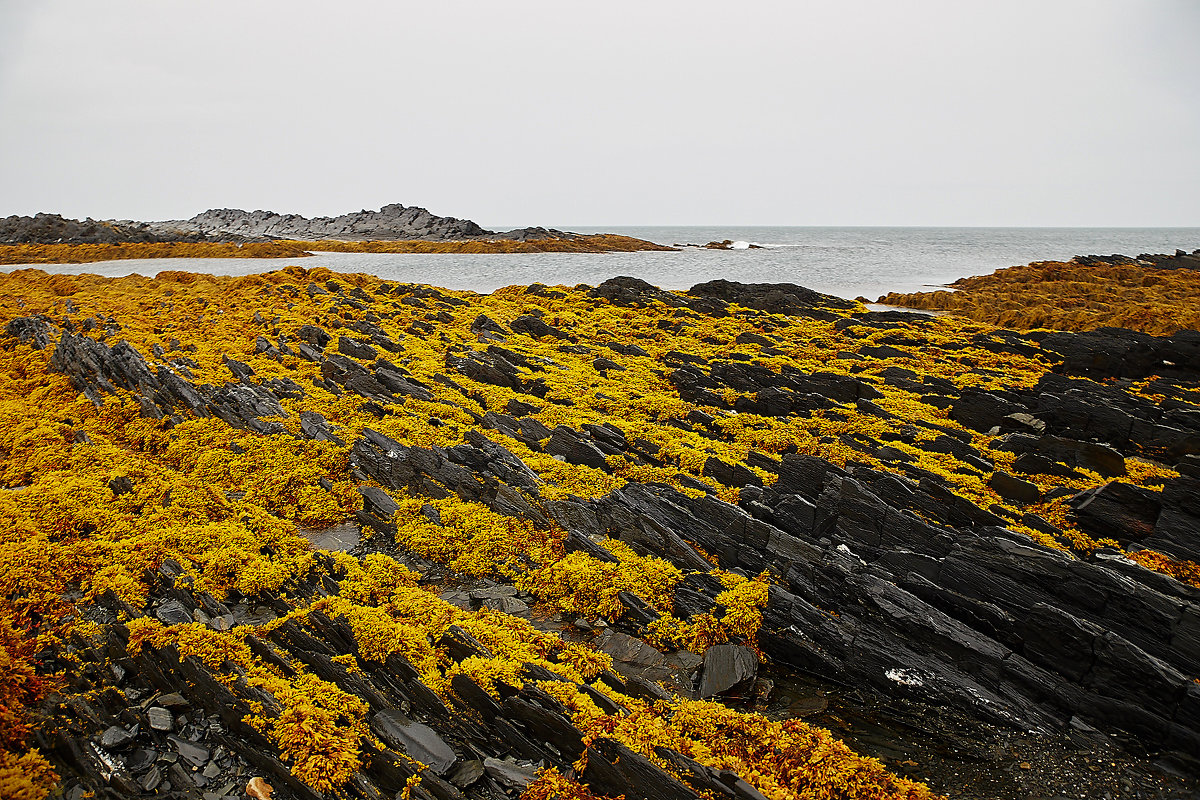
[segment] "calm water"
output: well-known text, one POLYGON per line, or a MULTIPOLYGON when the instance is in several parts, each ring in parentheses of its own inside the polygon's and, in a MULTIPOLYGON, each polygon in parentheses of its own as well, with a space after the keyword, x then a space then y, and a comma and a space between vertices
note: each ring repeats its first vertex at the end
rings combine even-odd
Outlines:
POLYGON ((890 291, 910 292, 943 285, 958 278, 1040 260, 1065 260, 1079 254, 1155 253, 1200 249, 1200 228, 1092 229, 1006 228, 733 227, 608 227, 575 229, 581 232, 615 232, 666 244, 730 240, 764 245, 764 249, 596 254, 545 253, 518 255, 421 254, 323 254, 301 259, 157 259, 76 265, 41 265, 48 272, 151 275, 169 269, 239 276, 299 264, 306 267, 324 266, 335 271, 372 273, 386 279, 487 292, 509 284, 595 284, 617 275, 637 276, 663 288, 682 289, 717 277, 746 282, 790 282, 850 299, 862 295, 871 299, 890 291))

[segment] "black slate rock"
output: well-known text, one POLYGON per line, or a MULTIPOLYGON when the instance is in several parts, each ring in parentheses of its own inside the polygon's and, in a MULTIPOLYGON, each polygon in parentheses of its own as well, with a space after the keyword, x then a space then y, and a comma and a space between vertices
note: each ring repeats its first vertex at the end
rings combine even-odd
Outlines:
POLYGON ((724 644, 712 645, 705 653, 698 693, 701 698, 714 697, 752 684, 757 673, 758 659, 754 651, 746 646, 724 644))
POLYGON ((371 721, 372 730, 384 741, 425 765, 438 775, 446 775, 457 760, 457 756, 452 748, 431 728, 424 724, 412 721, 395 711, 385 710, 375 714, 371 721))
POLYGON ((114 751, 118 751, 127 749, 133 745, 135 741, 135 737, 127 730, 120 726, 111 726, 104 731, 100 737, 100 746, 107 750, 114 751))
POLYGON ((1031 503, 1036 502, 1042 497, 1039 487, 1032 482, 1018 478, 1006 472, 996 470, 989 479, 988 485, 1003 498, 1022 503, 1031 503))

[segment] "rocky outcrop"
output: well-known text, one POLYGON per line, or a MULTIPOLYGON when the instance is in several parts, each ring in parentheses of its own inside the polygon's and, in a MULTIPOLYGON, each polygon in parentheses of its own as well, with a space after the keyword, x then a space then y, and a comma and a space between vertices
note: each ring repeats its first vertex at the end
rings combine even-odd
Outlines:
POLYGON ((181 375, 178 365, 160 364, 152 368, 136 350, 123 341, 111 347, 88 337, 64 331, 51 359, 52 368, 67 375, 78 390, 98 405, 103 402, 102 394, 116 394, 118 388, 130 391, 138 401, 145 416, 161 419, 177 412, 203 417, 215 416, 235 428, 252 430, 259 433, 284 433, 284 428, 277 418, 286 416, 280 404, 281 397, 302 395, 304 390, 289 380, 275 379, 274 385, 254 383, 247 379, 254 373, 242 371, 239 382, 215 386, 208 384, 197 385, 181 375))
POLYGON ((716 280, 694 285, 687 293, 692 296, 713 298, 773 313, 793 315, 810 312, 817 308, 849 310, 855 307, 854 303, 837 297, 816 292, 810 289, 789 283, 771 284, 746 284, 725 280, 716 280))
POLYGON ((39 213, 33 216, 11 216, 0 219, 0 244, 103 244, 129 242, 138 243, 199 241, 204 238, 202 234, 162 228, 154 223, 99 221, 89 218, 82 221, 65 218, 57 214, 39 213))
MULTIPOLYGON (((708 564, 687 542, 696 542, 728 568, 754 573, 767 569, 783 577, 784 586, 772 588, 759 643, 775 663, 934 705, 948 705, 994 724, 1056 732, 1077 716, 1102 727, 1129 730, 1145 743, 1188 751, 1200 747, 1200 694, 1189 677, 1200 647, 1200 591, 1127 562, 1102 558, 1087 562, 1044 548, 998 525, 1000 520, 958 503, 948 489, 862 468, 845 471, 813 456, 785 456, 776 469, 779 477, 772 488, 745 487, 740 508, 708 495, 696 499, 666 488, 632 484, 597 501, 539 502, 536 487, 513 454, 484 439, 449 450, 408 448, 370 432, 353 450, 360 467, 386 486, 436 493, 441 487, 484 502, 498 512, 537 519, 539 506, 569 532, 568 546, 593 552, 595 539, 611 535, 693 573, 708 564)), ((1160 524, 1184 542, 1200 523, 1189 484, 1163 496, 1171 510, 1165 521, 1157 505, 1141 512, 1150 522, 1134 535, 1151 536, 1160 524)), ((699 695, 725 691, 753 679, 754 673, 735 648, 706 655, 699 695)), ((694 613, 713 609, 721 586, 684 583, 676 602, 694 613)), ((1115 495, 1107 512, 1081 500, 1077 506, 1108 525, 1132 507, 1129 499, 1115 495)))
POLYGON ((389 204, 376 211, 363 210, 332 217, 312 217, 258 210, 211 209, 188 219, 145 222, 130 220, 72 220, 53 213, 0 218, 0 244, 93 244, 183 242, 253 242, 283 239, 294 240, 390 241, 395 240, 457 241, 478 239, 524 241, 577 238, 577 234, 541 227, 527 227, 504 232, 489 231, 469 220, 439 216, 419 207, 389 204))
POLYGON ((297 214, 280 214, 268 211, 246 211, 238 209, 212 209, 189 219, 150 223, 155 229, 184 231, 214 240, 253 240, 272 239, 325 240, 390 240, 413 239, 438 240, 467 239, 492 234, 471 221, 435 215, 423 208, 389 204, 376 211, 360 211, 333 217, 307 218, 297 214))

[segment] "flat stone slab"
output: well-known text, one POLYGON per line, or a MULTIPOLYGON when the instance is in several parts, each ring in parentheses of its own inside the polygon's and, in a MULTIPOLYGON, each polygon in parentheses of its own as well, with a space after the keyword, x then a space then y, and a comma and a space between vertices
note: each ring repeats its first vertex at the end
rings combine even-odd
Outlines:
POLYGON ((720 644, 711 647, 705 652, 699 694, 701 698, 714 697, 753 680, 757 674, 758 659, 754 651, 747 647, 738 645, 720 644))
POLYGON ((359 526, 354 523, 347 523, 326 528, 301 528, 297 531, 310 541, 315 549, 343 552, 348 552, 358 546, 361 541, 361 532, 359 526))
POLYGON ((412 758, 429 767, 435 774, 445 775, 456 762, 457 756, 453 749, 429 726, 411 721, 398 712, 385 710, 377 713, 372 719, 372 727, 379 736, 390 744, 400 749, 412 758))

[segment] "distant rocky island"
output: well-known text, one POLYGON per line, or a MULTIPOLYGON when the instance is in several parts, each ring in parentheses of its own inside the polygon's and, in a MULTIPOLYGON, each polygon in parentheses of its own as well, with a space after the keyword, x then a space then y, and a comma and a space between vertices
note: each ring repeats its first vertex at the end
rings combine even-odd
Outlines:
POLYGON ((51 213, 0 218, 0 264, 98 261, 119 258, 190 257, 276 257, 308 254, 305 249, 320 242, 321 249, 360 252, 528 252, 547 251, 596 252, 674 249, 643 240, 609 234, 581 234, 540 227, 526 227, 503 232, 490 231, 470 220, 436 215, 421 207, 389 204, 376 211, 363 210, 334 217, 310 217, 259 210, 212 209, 183 220, 157 221, 70 219, 51 213), (63 246, 93 246, 89 250, 67 251, 63 246))
POLYGON ((76 220, 49 213, 39 213, 33 216, 10 216, 0 220, 0 244, 92 244, 182 242, 253 242, 277 240, 315 241, 329 239, 350 241, 387 240, 449 241, 479 239, 506 239, 523 241, 532 238, 570 237, 576 235, 534 226, 501 233, 487 230, 473 221, 435 215, 422 207, 387 204, 378 211, 363 210, 334 217, 312 217, 259 210, 211 209, 187 219, 145 222, 132 220, 76 220))

